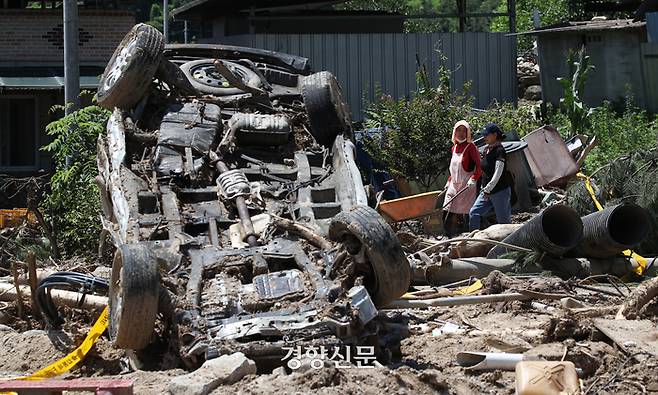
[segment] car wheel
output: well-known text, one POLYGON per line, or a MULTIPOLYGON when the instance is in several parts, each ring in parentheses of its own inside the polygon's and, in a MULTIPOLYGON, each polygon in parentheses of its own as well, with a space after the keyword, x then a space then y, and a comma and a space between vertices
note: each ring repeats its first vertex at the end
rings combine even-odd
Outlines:
POLYGON ((108 109, 118 108, 127 110, 135 106, 148 90, 163 55, 164 41, 162 34, 152 26, 144 24, 138 24, 131 29, 118 46, 108 64, 100 81, 96 97, 99 104, 108 109))
POLYGON ((360 268, 365 274, 365 287, 369 292, 376 306, 382 307, 406 293, 410 285, 411 277, 411 268, 399 242, 393 230, 375 210, 366 206, 358 206, 349 211, 340 213, 333 218, 329 230, 329 236, 332 240, 344 243, 349 253, 354 256, 365 255, 368 267, 360 268))
POLYGON ((348 107, 343 98, 338 82, 333 74, 327 71, 324 71, 303 77, 301 85, 301 92, 308 117, 310 125, 311 133, 318 143, 325 146, 330 147, 337 135, 345 133, 352 140, 351 117, 348 107))
POLYGON ((157 262, 151 255, 147 247, 139 244, 131 245, 123 244, 117 250, 113 261, 109 295, 110 319, 109 326, 110 336, 116 348, 139 350, 147 346, 150 342, 154 328, 158 309, 158 303, 160 292, 158 268, 157 262))
MULTIPOLYGON (((225 77, 220 74, 216 69, 214 65, 214 59, 201 59, 184 63, 180 68, 189 80, 193 87, 197 89, 199 92, 219 96, 227 96, 243 94, 246 93, 238 88, 232 87, 225 77)), ((259 76, 253 71, 247 67, 233 62, 223 61, 224 65, 234 74, 243 81, 245 85, 256 88, 260 88, 262 82, 259 76)))

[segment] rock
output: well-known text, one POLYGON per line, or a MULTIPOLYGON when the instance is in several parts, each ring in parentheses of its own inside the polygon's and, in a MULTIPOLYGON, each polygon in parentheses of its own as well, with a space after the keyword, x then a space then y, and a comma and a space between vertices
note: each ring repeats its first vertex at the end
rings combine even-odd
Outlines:
POLYGON ((4 312, 0 311, 0 325, 3 325, 10 324, 14 321, 12 317, 8 314, 4 312))
POLYGON ((524 94, 524 98, 527 100, 536 101, 541 100, 541 95, 542 89, 541 91, 541 86, 537 85, 532 85, 527 88, 524 94))
POLYGON ((98 266, 92 273, 94 276, 102 278, 108 280, 111 278, 111 268, 102 266, 98 266))
POLYGON ((243 353, 238 352, 230 355, 224 355, 218 358, 206 361, 199 369, 186 375, 178 376, 172 379, 169 385, 169 390, 172 395, 204 395, 209 393, 221 385, 229 385, 241 380, 244 376, 256 373, 256 366, 254 362, 246 357, 243 353))
POLYGON ((2 324, 0 324, 0 332, 9 331, 13 331, 11 332, 15 331, 10 327, 6 325, 2 324))
POLYGON ((443 373, 435 369, 428 369, 421 372, 418 377, 422 382, 426 383, 436 390, 441 392, 449 390, 450 388, 445 377, 443 373))
POLYGON ((326 362, 320 359, 313 359, 306 357, 302 357, 300 360, 300 364, 299 368, 293 370, 294 374, 295 373, 303 374, 311 370, 316 371, 328 366, 332 366, 334 362, 326 362))
POLYGON ((519 77, 519 84, 524 86, 528 86, 539 85, 540 83, 540 78, 539 74, 525 74, 519 77))
POLYGON ((288 374, 288 373, 285 368, 286 367, 281 366, 276 368, 272 370, 272 376, 275 377, 287 376, 288 374))

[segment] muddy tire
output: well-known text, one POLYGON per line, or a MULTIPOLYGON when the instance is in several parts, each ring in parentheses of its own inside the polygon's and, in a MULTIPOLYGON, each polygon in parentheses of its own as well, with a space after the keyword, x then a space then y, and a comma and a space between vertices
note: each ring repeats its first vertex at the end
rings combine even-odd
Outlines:
POLYGON ((158 310, 158 301, 160 292, 157 260, 151 256, 147 247, 139 244, 127 245, 123 244, 117 249, 112 266, 112 273, 109 292, 110 322, 109 327, 110 336, 116 348, 139 350, 144 348, 150 343, 158 310))
POLYGON ((327 71, 323 71, 303 77, 301 85, 301 92, 309 121, 311 133, 317 142, 322 145, 329 147, 333 144, 336 136, 342 134, 346 134, 352 140, 351 117, 348 107, 343 98, 338 82, 333 74, 327 71))
POLYGON ((332 240, 343 242, 352 256, 363 252, 370 267, 365 269, 365 285, 377 307, 382 307, 406 293, 410 285, 411 277, 411 268, 399 242, 393 230, 375 210, 366 206, 358 206, 347 212, 341 212, 333 218, 329 230, 329 236, 332 240))
MULTIPOLYGON (((231 87, 228 82, 214 67, 214 59, 201 59, 185 63, 179 67, 195 89, 202 93, 218 96, 227 96, 238 95, 248 93, 236 87, 231 87)), ((253 71, 247 67, 237 63, 227 61, 223 61, 227 68, 241 79, 245 85, 255 88, 260 88, 262 82, 259 76, 253 71)))
POLYGON ((99 104, 108 109, 119 108, 125 110, 132 109, 146 93, 151 84, 154 75, 163 56, 164 42, 162 34, 154 27, 144 24, 137 24, 131 29, 118 46, 110 60, 101 78, 96 96, 99 104))

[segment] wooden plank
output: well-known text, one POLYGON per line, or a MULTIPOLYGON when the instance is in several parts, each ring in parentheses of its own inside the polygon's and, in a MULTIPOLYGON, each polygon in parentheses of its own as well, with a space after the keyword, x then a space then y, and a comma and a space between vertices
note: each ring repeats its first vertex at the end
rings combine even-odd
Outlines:
POLYGON ((133 380, 101 379, 75 379, 73 380, 54 380, 32 381, 14 380, 0 381, 0 391, 18 391, 23 394, 30 393, 49 394, 64 391, 90 391, 95 392, 106 391, 116 395, 129 395, 133 394, 133 380))
POLYGON ((641 351, 647 352, 653 356, 658 358, 658 327, 652 322, 648 320, 622 320, 595 318, 594 323, 595 327, 603 333, 628 354, 634 354, 641 351))

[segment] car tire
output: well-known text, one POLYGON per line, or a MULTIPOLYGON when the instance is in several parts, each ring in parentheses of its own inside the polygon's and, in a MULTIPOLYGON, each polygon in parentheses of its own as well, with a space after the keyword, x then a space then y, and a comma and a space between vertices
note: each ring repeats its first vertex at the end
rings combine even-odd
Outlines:
POLYGON ((139 244, 128 245, 124 244, 117 249, 113 262, 109 292, 110 321, 109 326, 110 337, 117 348, 139 350, 147 346, 151 340, 158 311, 158 303, 160 292, 158 265, 156 259, 152 257, 147 247, 139 244))
MULTIPOLYGON (((180 66, 180 68, 188 79, 193 87, 202 93, 218 96, 227 96, 238 95, 248 93, 238 88, 229 86, 226 80, 214 67, 214 59, 201 59, 193 61, 187 62, 180 66)), ((245 66, 234 62, 223 61, 227 68, 240 77, 245 85, 255 88, 260 88, 262 83, 261 79, 256 72, 245 66)))
POLYGON ((355 255, 363 249, 370 267, 365 279, 365 286, 377 307, 382 307, 406 293, 410 285, 411 279, 411 269, 409 263, 395 234, 388 223, 372 208, 365 206, 358 206, 349 211, 339 213, 333 218, 329 228, 329 236, 332 240, 342 242, 346 245, 349 253, 355 255))
POLYGON ((111 58, 101 78, 96 96, 99 104, 108 109, 119 108, 125 110, 130 109, 136 105, 146 93, 151 84, 153 78, 163 56, 164 42, 163 35, 151 25, 139 24, 133 27, 120 43, 111 58))
POLYGON ((310 125, 310 129, 311 133, 317 142, 322 145, 330 148, 336 136, 340 134, 346 134, 348 138, 353 139, 351 125, 351 116, 347 105, 344 100, 336 77, 331 73, 327 71, 322 71, 302 78, 301 87, 301 92, 310 125))

